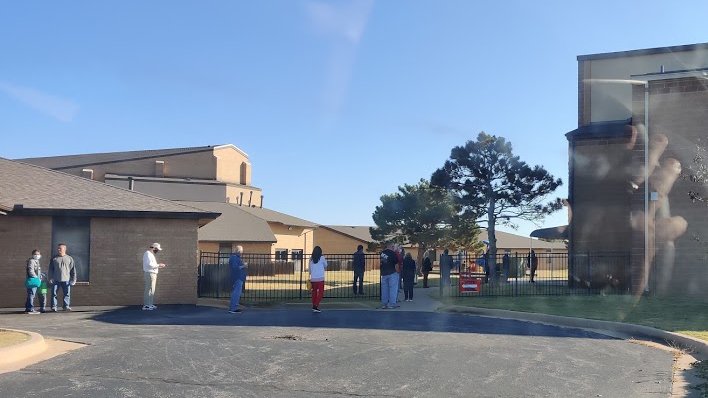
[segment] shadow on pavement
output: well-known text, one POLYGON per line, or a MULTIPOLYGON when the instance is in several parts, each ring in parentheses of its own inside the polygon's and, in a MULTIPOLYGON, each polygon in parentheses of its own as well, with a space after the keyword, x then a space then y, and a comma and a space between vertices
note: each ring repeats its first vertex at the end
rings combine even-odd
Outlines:
POLYGON ((162 306, 156 311, 143 311, 138 307, 129 307, 104 311, 92 317, 95 321, 112 324, 133 325, 229 326, 248 327, 264 327, 269 326, 286 327, 321 328, 334 328, 431 332, 499 334, 509 335, 607 339, 615 338, 579 329, 565 328, 515 320, 491 318, 462 314, 385 310, 328 310, 323 307, 323 312, 318 314, 312 313, 310 309, 251 309, 238 314, 229 314, 226 310, 210 307, 182 306, 162 306))

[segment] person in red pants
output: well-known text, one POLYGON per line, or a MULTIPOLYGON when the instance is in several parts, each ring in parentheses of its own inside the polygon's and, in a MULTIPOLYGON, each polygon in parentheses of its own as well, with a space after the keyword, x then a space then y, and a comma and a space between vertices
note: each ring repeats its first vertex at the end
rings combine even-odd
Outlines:
POLYGON ((312 293, 312 311, 316 313, 320 313, 319 305, 322 299, 324 292, 325 271, 327 266, 327 262, 325 258, 322 254, 322 250, 319 246, 315 246, 312 253, 309 264, 309 270, 312 293))

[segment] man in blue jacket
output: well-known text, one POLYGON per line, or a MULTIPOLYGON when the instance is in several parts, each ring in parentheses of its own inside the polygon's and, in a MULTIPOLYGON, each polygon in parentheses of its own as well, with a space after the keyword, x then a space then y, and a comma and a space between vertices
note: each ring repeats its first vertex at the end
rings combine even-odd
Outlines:
POLYGON ((243 247, 239 245, 240 246, 236 246, 236 251, 230 256, 229 263, 233 288, 231 294, 229 313, 235 314, 243 311, 239 307, 240 298, 247 275, 246 269, 248 265, 242 261, 241 256, 243 251, 243 247))

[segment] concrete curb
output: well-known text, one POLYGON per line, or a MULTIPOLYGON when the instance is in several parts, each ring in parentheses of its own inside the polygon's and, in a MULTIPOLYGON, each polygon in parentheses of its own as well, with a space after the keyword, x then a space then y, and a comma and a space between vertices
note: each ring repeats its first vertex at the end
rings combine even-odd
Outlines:
POLYGON ((23 360, 41 353, 48 347, 44 339, 40 334, 26 331, 2 328, 4 330, 25 334, 29 336, 28 340, 21 343, 6 347, 0 348, 0 366, 7 365, 23 360))
POLYGON ((553 315, 484 308, 459 306, 442 306, 437 311, 460 313, 465 313, 483 316, 520 320, 576 328, 605 330, 623 334, 635 338, 639 338, 664 341, 669 345, 677 346, 693 354, 708 359, 708 343, 696 338, 651 327, 633 324, 553 315))

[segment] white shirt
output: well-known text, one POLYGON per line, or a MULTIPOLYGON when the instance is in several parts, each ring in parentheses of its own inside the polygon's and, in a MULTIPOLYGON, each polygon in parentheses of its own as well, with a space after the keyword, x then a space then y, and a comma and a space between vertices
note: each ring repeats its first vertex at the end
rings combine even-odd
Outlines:
POLYGON ((158 272, 159 266, 153 253, 151 250, 147 250, 143 256, 143 268, 144 272, 154 273, 157 274, 158 272))
POLYGON ((319 261, 317 263, 313 263, 311 259, 309 263, 310 280, 315 282, 320 281, 324 281, 325 277, 325 269, 327 266, 327 262, 324 256, 321 256, 319 261))

